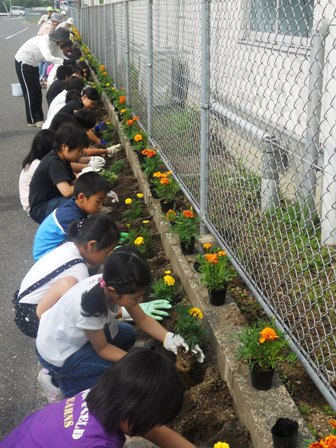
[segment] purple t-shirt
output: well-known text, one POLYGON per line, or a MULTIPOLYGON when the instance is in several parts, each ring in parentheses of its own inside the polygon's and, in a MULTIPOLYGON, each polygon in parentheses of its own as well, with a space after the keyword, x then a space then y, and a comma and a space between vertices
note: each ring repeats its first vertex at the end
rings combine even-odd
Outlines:
POLYGON ((73 397, 65 399, 59 402, 48 405, 42 409, 35 412, 27 418, 0 443, 1 448, 58 448, 62 447, 73 448, 123 448, 125 441, 124 433, 118 432, 109 435, 102 427, 93 415, 89 413, 85 399, 89 391, 87 390, 73 397))

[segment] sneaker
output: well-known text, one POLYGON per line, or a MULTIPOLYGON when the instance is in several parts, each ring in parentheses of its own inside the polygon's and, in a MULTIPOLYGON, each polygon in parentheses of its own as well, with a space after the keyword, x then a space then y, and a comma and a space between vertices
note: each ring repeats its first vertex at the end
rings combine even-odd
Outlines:
POLYGON ((30 127, 35 127, 35 123, 27 123, 27 126, 30 127))
POLYGON ((56 387, 52 382, 52 379, 47 369, 43 368, 39 371, 37 378, 38 381, 43 391, 46 396, 49 403, 52 403, 64 399, 64 396, 60 388, 56 387))
POLYGON ((107 150, 107 155, 110 157, 118 153, 121 149, 121 144, 116 144, 118 145, 114 145, 106 148, 107 150))
POLYGON ((39 121, 34 124, 36 128, 37 127, 38 128, 42 128, 42 127, 44 123, 44 121, 39 121))

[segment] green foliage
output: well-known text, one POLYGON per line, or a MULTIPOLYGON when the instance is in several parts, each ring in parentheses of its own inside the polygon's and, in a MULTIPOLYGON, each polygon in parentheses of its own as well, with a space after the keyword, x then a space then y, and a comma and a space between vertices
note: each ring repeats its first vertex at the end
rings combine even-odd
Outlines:
POLYGON ((197 237, 199 233, 199 224, 200 222, 198 217, 193 211, 189 210, 185 210, 177 212, 176 218, 174 222, 175 224, 172 229, 174 233, 178 235, 181 242, 186 244, 190 244, 193 238, 197 237))
POLYGON ((149 228, 145 226, 143 226, 137 229, 135 228, 130 228, 128 233, 128 237, 127 240, 129 245, 135 247, 142 255, 147 256, 149 253, 151 245, 151 234, 149 228))
POLYGON ((110 171, 118 175, 119 174, 124 170, 125 166, 125 160, 121 159, 116 161, 109 167, 109 171, 110 171))
POLYGON ((109 169, 105 169, 101 171, 100 174, 102 176, 112 185, 114 185, 117 181, 119 177, 118 174, 117 174, 109 169))
POLYGON ((211 251, 211 253, 202 254, 198 254, 197 259, 199 263, 199 269, 201 276, 201 282, 204 286, 210 290, 214 290, 223 288, 224 284, 232 280, 237 275, 234 269, 228 259, 224 251, 218 249, 215 251, 211 251))
POLYGON ((237 352, 237 358, 246 361, 251 368, 254 364, 264 369, 274 369, 282 362, 286 361, 291 364, 295 361, 296 357, 294 353, 290 352, 287 346, 287 340, 282 333, 275 328, 274 323, 270 323, 265 321, 258 321, 251 326, 245 327, 242 331, 235 335, 235 339, 240 343, 237 352))
POLYGON ((171 170, 166 172, 154 172, 151 181, 155 191, 157 195, 160 199, 164 199, 168 201, 172 201, 175 199, 176 195, 180 189, 179 185, 171 175, 172 174, 171 170))
POLYGON ((133 198, 126 198, 125 203, 127 208, 124 210, 123 214, 123 218, 128 221, 132 221, 137 219, 141 217, 142 216, 143 208, 143 200, 140 198, 131 199, 133 198))
POLYGON ((205 330, 202 323, 203 313, 198 308, 194 308, 187 306, 181 304, 176 307, 177 320, 175 325, 174 332, 182 336, 188 345, 191 351, 197 344, 201 344, 205 337, 205 330))
POLYGON ((147 150, 146 149, 141 152, 146 156, 144 159, 142 165, 142 169, 147 176, 151 176, 154 172, 159 170, 159 169, 162 165, 162 161, 161 157, 157 154, 153 156, 149 157, 144 154, 145 153, 143 152, 147 150))

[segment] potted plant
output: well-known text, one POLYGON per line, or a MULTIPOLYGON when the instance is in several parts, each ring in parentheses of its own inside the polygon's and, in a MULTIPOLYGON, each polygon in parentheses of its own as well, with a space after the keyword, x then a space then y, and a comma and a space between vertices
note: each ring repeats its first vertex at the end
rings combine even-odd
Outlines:
POLYGON ((179 185, 172 176, 172 172, 170 171, 163 172, 159 171, 155 171, 152 176, 152 183, 154 186, 155 195, 156 194, 160 200, 161 210, 165 213, 170 209, 174 209, 174 200, 179 189, 179 185))
POLYGON ((162 161, 156 150, 149 148, 145 148, 145 149, 141 151, 142 156, 144 157, 142 161, 142 169, 147 176, 151 176, 155 171, 156 173, 162 163, 162 161))
POLYGON ((193 351, 195 347, 201 345, 205 337, 205 330, 202 323, 203 315, 202 311, 198 308, 181 304, 176 307, 176 312, 177 320, 175 325, 174 332, 182 336, 189 347, 189 351, 187 353, 183 347, 179 347, 177 352, 176 365, 177 369, 181 372, 190 372, 196 363, 197 357, 193 351))
POLYGON ((167 300, 172 303, 177 303, 179 295, 179 288, 174 277, 173 278, 172 274, 170 270, 169 271, 165 271, 165 275, 161 278, 155 281, 152 286, 153 291, 150 295, 151 299, 156 300, 167 300))
POLYGON ((197 254, 198 271, 201 275, 201 284, 208 289, 210 303, 215 306, 224 305, 226 296, 228 284, 236 275, 235 271, 227 257, 225 251, 216 248, 204 254, 197 254))
POLYGON ((194 253, 195 238, 199 235, 199 217, 190 209, 180 211, 176 214, 175 223, 173 227, 173 231, 179 236, 182 253, 186 255, 189 255, 194 253))
POLYGON ((237 354, 237 358, 246 361, 250 367, 252 386, 259 390, 267 390, 271 388, 275 369, 281 362, 286 361, 291 364, 296 358, 295 354, 289 351, 287 344, 287 340, 282 332, 278 331, 273 323, 263 321, 259 321, 250 326, 246 327, 234 337, 239 343, 237 354))

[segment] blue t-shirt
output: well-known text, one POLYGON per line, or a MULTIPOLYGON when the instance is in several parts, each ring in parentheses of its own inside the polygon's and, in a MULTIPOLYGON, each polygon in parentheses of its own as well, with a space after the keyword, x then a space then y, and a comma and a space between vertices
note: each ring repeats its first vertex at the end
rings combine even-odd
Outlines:
POLYGON ((87 215, 76 203, 74 197, 60 207, 54 210, 51 214, 46 217, 39 227, 35 235, 33 246, 33 259, 36 261, 44 255, 60 245, 66 240, 69 225, 74 221, 83 219, 87 217, 87 215))

